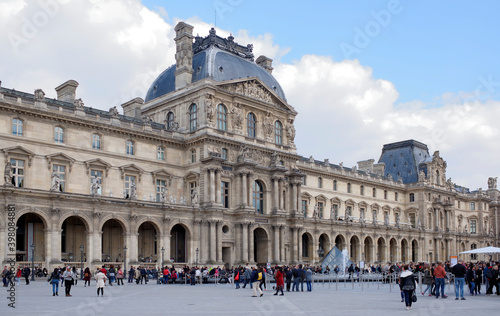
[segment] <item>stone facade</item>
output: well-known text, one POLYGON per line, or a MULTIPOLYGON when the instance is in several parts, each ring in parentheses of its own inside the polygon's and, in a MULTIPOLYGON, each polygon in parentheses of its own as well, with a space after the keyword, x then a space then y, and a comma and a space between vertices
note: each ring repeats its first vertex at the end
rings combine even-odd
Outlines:
MULTIPOLYGON (((125 115, 120 115, 115 107, 106 112, 86 107, 81 99, 76 99, 77 81, 71 80, 57 87, 58 99, 49 99, 39 88, 32 94, 0 87, 0 161, 5 167, 4 185, 0 187, 0 196, 5 207, 14 206, 17 229, 17 257, 19 261, 34 261, 49 267, 66 262, 84 261, 86 265, 97 266, 107 262, 134 264, 150 262, 155 265, 163 263, 213 264, 318 262, 334 246, 348 250, 352 260, 372 263, 390 261, 426 261, 443 260, 471 248, 499 244, 499 194, 494 177, 488 181, 488 190, 471 192, 446 180, 446 163, 437 151, 418 167, 418 181, 406 182, 386 172, 385 164, 366 160, 351 168, 299 156, 296 152, 294 120, 297 113, 287 102, 277 87, 269 87, 265 78, 257 76, 218 81, 211 77, 194 80, 198 70, 188 45, 193 39, 191 26, 179 23, 176 40, 178 49, 176 56, 175 90, 146 102, 138 97, 122 105, 125 115)), ((255 67, 261 67, 269 74, 272 70, 271 60, 261 55, 256 64, 247 56, 251 50, 217 37, 214 30, 207 39, 197 39, 196 53, 216 44, 255 67)), ((7 211, 0 214, 0 248, 7 249, 7 211)), ((0 260, 6 262, 5 251, 0 251, 0 260)))

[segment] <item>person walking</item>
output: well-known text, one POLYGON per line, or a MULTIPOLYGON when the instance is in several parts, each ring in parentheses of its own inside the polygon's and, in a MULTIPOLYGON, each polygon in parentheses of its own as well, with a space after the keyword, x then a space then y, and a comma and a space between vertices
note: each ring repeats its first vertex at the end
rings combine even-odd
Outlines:
POLYGON ((129 271, 128 282, 129 283, 133 283, 135 272, 135 270, 133 266, 132 265, 129 271))
POLYGON ((460 260, 457 264, 452 267, 451 271, 454 275, 455 282, 455 293, 456 297, 455 300, 466 300, 464 297, 464 290, 465 278, 467 271, 464 265, 463 264, 463 260, 460 260))
POLYGON ((24 271, 23 269, 25 279, 26 285, 29 285, 30 281, 29 282, 29 277, 31 273, 31 269, 27 266, 25 266, 24 271))
POLYGON ((90 280, 92 276, 91 272, 90 271, 89 267, 86 267, 84 271, 84 279, 83 277, 84 282, 84 286, 85 288, 88 282, 88 284, 89 288, 90 286, 90 280))
POLYGON ((249 282, 251 288, 252 288, 251 275, 252 271, 248 265, 248 263, 245 268, 244 277, 244 283, 243 287, 244 289, 249 282))
POLYGON ((241 270, 238 266, 238 268, 234 270, 234 277, 235 289, 239 289, 240 287, 240 274, 241 270))
POLYGON ((52 286, 53 292, 53 296, 58 296, 58 292, 60 277, 60 272, 58 268, 54 268, 54 270, 49 277, 48 282, 53 285, 52 286))
POLYGON ((108 271, 108 273, 109 285, 112 286, 115 281, 116 271, 114 267, 114 265, 110 265, 110 267, 108 271))
POLYGON ((263 296, 263 293, 258 284, 262 278, 262 276, 260 272, 255 268, 254 267, 251 273, 250 281, 252 285, 253 290, 253 294, 252 297, 257 297, 257 291, 259 292, 261 297, 263 296))
POLYGON ((291 284, 293 275, 291 269, 288 267, 287 266, 284 273, 286 277, 286 291, 289 292, 290 292, 291 284))
POLYGON ((72 269, 72 270, 74 277, 74 284, 72 285, 76 286, 77 285, 78 277, 79 279, 78 274, 78 269, 76 269, 75 265, 72 269))
POLYGON ((136 280, 136 284, 140 284, 138 283, 142 280, 141 275, 140 266, 138 266, 134 273, 134 277, 136 280))
POLYGON ((292 270, 293 282, 293 283, 291 291, 299 291, 299 285, 300 273, 299 266, 294 266, 296 267, 292 270))
POLYGON ((122 284, 120 285, 124 285, 123 281, 124 275, 124 273, 120 266, 117 267, 116 282, 119 287, 120 283, 122 284))
POLYGON ((407 311, 408 310, 410 310, 412 306, 412 297, 416 288, 416 283, 414 274, 411 271, 408 266, 409 265, 404 264, 401 268, 402 271, 400 277, 400 287, 402 290, 404 294, 404 299, 407 311))
POLYGON ((106 275, 106 271, 104 268, 100 270, 99 271, 95 276, 97 292, 97 296, 99 296, 99 292, 101 292, 101 296, 103 296, 104 287, 105 285, 105 281, 108 279, 106 275))
POLYGON ((71 269, 72 268, 68 266, 66 270, 63 274, 64 282, 66 297, 71 297, 72 295, 70 294, 71 288, 73 284, 74 280, 74 275, 71 269))
POLYGON ((283 271, 281 267, 277 267, 276 271, 275 272, 276 290, 276 292, 272 295, 278 295, 278 292, 282 291, 280 295, 283 296, 284 294, 283 290, 284 288, 284 275, 283 271))
POLYGON ((442 298, 445 299, 448 297, 444 292, 446 272, 442 265, 442 262, 438 261, 437 266, 434 270, 434 273, 436 285, 436 298, 440 298, 439 297, 441 293, 442 298))
POLYGON ((19 285, 21 284, 22 271, 22 268, 20 267, 19 267, 16 273, 16 278, 15 276, 16 284, 19 285))
POLYGON ((424 277, 422 283, 427 286, 423 293, 421 294, 424 295, 429 291, 429 296, 432 296, 431 291, 433 280, 432 272, 429 266, 427 264, 425 267, 424 273, 424 277))
POLYGON ((266 285, 266 269, 262 267, 259 270, 259 271, 261 278, 259 283, 259 287, 262 291, 262 285, 264 285, 264 290, 267 290, 266 285))
POLYGON ((498 265, 495 265, 490 268, 490 270, 486 276, 486 277, 489 281, 489 286, 486 292, 487 295, 493 294, 493 287, 497 288, 496 289, 496 295, 500 295, 498 280, 499 273, 498 269, 498 265))

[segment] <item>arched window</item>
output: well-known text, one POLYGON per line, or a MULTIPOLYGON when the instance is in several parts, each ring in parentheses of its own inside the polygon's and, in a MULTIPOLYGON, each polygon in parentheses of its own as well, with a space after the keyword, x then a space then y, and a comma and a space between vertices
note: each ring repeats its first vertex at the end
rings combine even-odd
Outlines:
POLYGON ((174 114, 171 110, 170 113, 169 111, 166 118, 167 122, 167 129, 171 129, 173 127, 174 119, 174 114))
POLYGON ((282 145, 282 124, 280 121, 276 121, 275 124, 275 143, 279 145, 282 145))
POLYGON ((22 136, 23 134, 23 121, 20 119, 15 118, 15 119, 12 120, 12 134, 18 136, 22 136))
POLYGON ((219 104, 217 108, 217 126, 219 130, 227 131, 227 109, 223 104, 219 104))
POLYGON ((263 214, 264 212, 264 195, 263 186, 261 182, 259 181, 254 181, 253 192, 253 205, 257 213, 263 214))
POLYGON ((197 106, 196 104, 192 104, 189 109, 189 126, 190 132, 192 132, 196 131, 197 127, 197 106))
POLYGON ((256 116, 252 113, 248 113, 247 118, 247 136, 251 138, 255 138, 256 136, 256 116))
POLYGON ((55 127, 54 130, 54 139, 56 143, 63 143, 64 141, 64 136, 63 138, 64 132, 64 131, 62 127, 55 127))

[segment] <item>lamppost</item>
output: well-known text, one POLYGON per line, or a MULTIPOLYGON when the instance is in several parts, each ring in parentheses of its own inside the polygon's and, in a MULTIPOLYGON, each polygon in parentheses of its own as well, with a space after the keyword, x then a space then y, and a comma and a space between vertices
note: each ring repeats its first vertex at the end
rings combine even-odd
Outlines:
POLYGON ((81 281, 83 278, 83 256, 84 246, 82 245, 80 246, 81 256, 81 281))
POLYGON ((198 263, 199 250, 197 247, 195 251, 196 251, 196 265, 197 267, 198 263))
POLYGON ((32 270, 31 281, 34 281, 35 280, 34 277, 35 274, 34 261, 35 244, 33 243, 31 244, 32 254, 32 270))
POLYGON ((127 248, 128 247, 124 246, 124 270, 123 270, 124 272, 125 278, 127 274, 126 263, 126 254, 127 248))
POLYGON ((161 249, 162 259, 161 264, 161 268, 163 271, 164 256, 165 249, 163 246, 161 249))

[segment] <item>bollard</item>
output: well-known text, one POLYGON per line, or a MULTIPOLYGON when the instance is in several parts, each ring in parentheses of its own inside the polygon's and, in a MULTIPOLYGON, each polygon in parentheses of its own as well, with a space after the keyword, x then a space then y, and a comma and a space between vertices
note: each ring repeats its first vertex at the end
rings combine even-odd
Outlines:
POLYGON ((391 294, 392 292, 392 275, 390 275, 389 278, 389 288, 391 294))
POLYGON ((351 279, 352 288, 354 291, 354 274, 351 279))
POLYGON ((338 272, 336 275, 336 291, 338 291, 338 281, 339 283, 338 272))
POLYGON ((422 290, 422 274, 423 273, 419 272, 418 280, 420 287, 420 293, 424 292, 422 290))
POLYGON ((345 272, 343 276, 344 278, 343 277, 344 288, 346 288, 346 279, 345 272))
POLYGON ((329 290, 331 287, 331 275, 329 272, 328 276, 329 290))
POLYGON ((363 293, 364 287, 364 285, 363 274, 360 275, 361 279, 361 290, 363 293))

